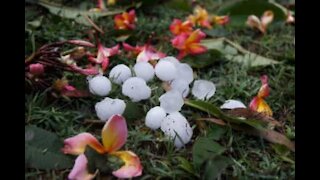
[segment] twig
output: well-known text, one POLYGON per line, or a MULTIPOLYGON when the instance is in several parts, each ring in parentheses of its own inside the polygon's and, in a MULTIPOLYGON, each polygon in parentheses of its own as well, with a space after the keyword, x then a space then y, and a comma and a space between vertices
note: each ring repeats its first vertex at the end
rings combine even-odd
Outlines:
POLYGON ((102 34, 104 34, 104 31, 95 24, 87 15, 83 15, 85 18, 94 28, 95 29, 101 33, 102 34))

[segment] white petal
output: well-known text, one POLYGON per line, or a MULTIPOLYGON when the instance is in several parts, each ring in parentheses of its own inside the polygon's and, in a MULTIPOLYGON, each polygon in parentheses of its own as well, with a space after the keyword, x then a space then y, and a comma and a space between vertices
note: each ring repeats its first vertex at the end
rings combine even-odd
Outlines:
POLYGON ((139 62, 134 65, 134 71, 137 77, 139 77, 143 79, 147 82, 151 80, 154 76, 154 69, 152 65, 150 63, 146 62, 139 62))
POLYGON ((185 117, 180 113, 178 112, 173 112, 163 119, 162 123, 161 124, 161 129, 164 133, 167 136, 172 139, 174 139, 174 143, 177 148, 179 148, 188 143, 191 139, 193 132, 193 131, 185 117))
POLYGON ((100 75, 88 79, 89 85, 89 89, 92 94, 100 96, 107 96, 111 90, 112 86, 110 81, 107 77, 100 75))
POLYGON ((131 77, 124 82, 122 86, 122 93, 127 96, 130 97, 133 102, 137 102, 141 100, 148 99, 151 95, 151 89, 142 78, 136 77, 131 77))
POLYGON ((156 64, 155 69, 155 73, 157 77, 163 81, 168 81, 172 80, 176 77, 177 71, 177 70, 175 66, 172 62, 166 61, 160 61, 156 64))
POLYGON ((235 100, 230 99, 230 100, 225 101, 225 103, 219 108, 224 109, 229 109, 242 108, 246 108, 246 107, 241 101, 235 100))
POLYGON ((173 90, 177 90, 183 97, 187 97, 187 94, 188 96, 190 90, 189 83, 183 79, 179 79, 181 78, 177 79, 174 79, 171 83, 170 85, 173 90))
POLYGON ((105 99, 97 103, 96 102, 95 108, 97 115, 101 121, 106 121, 113 115, 117 114, 121 114, 125 111, 126 105, 124 101, 120 99, 113 99, 106 97, 105 99))
POLYGON ((112 68, 109 74, 109 78, 115 83, 117 84, 121 84, 126 80, 131 77, 132 77, 132 75, 131 71, 129 67, 123 64, 119 64, 112 68))
POLYGON ((146 115, 145 122, 146 126, 154 130, 160 128, 162 120, 166 117, 166 113, 164 109, 158 106, 156 106, 149 110, 146 115))
POLYGON ((171 90, 167 92, 159 97, 160 105, 167 113, 171 113, 173 112, 180 111, 184 103, 184 101, 182 95, 176 90, 171 90))
POLYGON ((196 80, 194 83, 192 90, 192 94, 197 98, 201 100, 208 99, 214 95, 216 90, 215 84, 211 82, 206 80, 196 80))

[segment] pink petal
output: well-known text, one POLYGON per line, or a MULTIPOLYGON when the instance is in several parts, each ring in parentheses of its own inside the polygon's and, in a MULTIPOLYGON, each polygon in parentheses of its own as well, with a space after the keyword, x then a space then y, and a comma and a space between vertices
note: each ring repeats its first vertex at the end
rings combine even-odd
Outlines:
POLYGON ((78 155, 84 153, 85 151, 86 146, 88 145, 97 151, 97 152, 102 153, 104 152, 104 148, 98 141, 94 136, 89 133, 82 133, 75 136, 68 138, 64 140, 64 146, 62 149, 63 153, 68 154, 78 155))
POLYGON ((102 70, 105 71, 109 65, 109 58, 105 58, 102 62, 102 70))
POLYGON ((44 67, 43 65, 39 63, 34 63, 36 64, 31 64, 29 65, 30 73, 34 75, 39 75, 44 73, 44 67))
POLYGON ((91 47, 95 47, 95 45, 89 42, 82 40, 68 40, 67 42, 71 44, 73 44, 83 46, 91 47))
POLYGON ((119 178, 130 178, 134 177, 141 176, 143 168, 140 162, 140 160, 138 156, 132 152, 130 151, 118 151, 114 153, 111 154, 117 156, 125 163, 121 168, 117 170, 112 172, 113 175, 119 178))
POLYGON ((68 91, 73 91, 77 89, 73 86, 69 85, 65 85, 64 88, 64 89, 68 91))
POLYGON ((94 67, 90 67, 86 69, 83 69, 75 65, 71 65, 68 67, 70 67, 75 71, 82 74, 87 75, 95 75, 99 73, 98 69, 94 67))
POLYGON ((89 180, 93 179, 96 175, 97 174, 90 174, 88 171, 87 167, 88 161, 85 155, 84 154, 80 154, 75 161, 73 168, 68 176, 68 179, 73 180, 89 180))
MULTIPOLYGON (((132 46, 127 43, 123 42, 122 44, 125 50, 128 51, 137 51, 138 49, 137 48, 132 46)), ((140 51, 139 50, 139 52, 140 52, 140 51)))
POLYGON ((112 152, 116 151, 122 147, 125 143, 126 142, 128 133, 127 126, 125 118, 120 115, 112 115, 114 116, 110 117, 104 126, 102 130, 102 141, 106 151, 108 152, 112 152))
POLYGON ((188 37, 189 36, 185 33, 183 33, 179 35, 174 37, 171 41, 171 42, 173 46, 174 47, 178 49, 182 49, 185 48, 185 44, 188 37))

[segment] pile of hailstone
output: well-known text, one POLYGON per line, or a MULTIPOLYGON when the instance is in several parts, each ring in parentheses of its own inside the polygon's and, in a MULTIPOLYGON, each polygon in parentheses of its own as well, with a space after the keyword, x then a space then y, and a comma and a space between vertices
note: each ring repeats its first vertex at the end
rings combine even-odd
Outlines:
MULTIPOLYGON (((173 140, 176 147, 178 148, 182 147, 190 141, 193 133, 193 131, 187 119, 180 113, 181 109, 184 104, 184 100, 189 94, 191 90, 193 96, 200 100, 206 100, 210 98, 215 94, 216 88, 213 82, 205 80, 194 80, 192 68, 187 63, 182 63, 174 57, 169 56, 159 60, 154 68, 149 62, 137 62, 134 66, 132 70, 127 66, 123 64, 120 64, 112 68, 108 78, 102 75, 98 75, 94 77, 88 77, 89 89, 92 94, 106 98, 95 104, 95 108, 98 118, 103 121, 107 121, 113 114, 121 114, 125 111, 126 105, 124 101, 120 99, 114 99, 107 97, 112 88, 112 83, 114 83, 122 86, 122 94, 130 98, 132 102, 137 102, 151 98, 151 88, 146 84, 155 76, 164 82, 166 82, 170 85, 171 89, 159 97, 160 105, 150 109, 146 115, 145 120, 146 126, 154 130, 159 129, 160 128, 167 137, 173 140), (193 81, 193 86, 190 91, 190 85, 193 81)), ((245 107, 242 103, 234 100, 230 100, 220 107, 223 108, 245 107)))

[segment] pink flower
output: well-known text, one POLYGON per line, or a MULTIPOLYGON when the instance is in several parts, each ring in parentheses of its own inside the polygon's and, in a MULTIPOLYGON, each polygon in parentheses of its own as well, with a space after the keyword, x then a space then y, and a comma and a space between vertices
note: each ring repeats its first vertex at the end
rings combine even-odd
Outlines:
POLYGON ((134 153, 130 151, 118 151, 125 143, 127 138, 128 132, 127 128, 126 121, 121 115, 113 115, 106 123, 102 130, 102 144, 99 143, 98 140, 88 133, 82 133, 73 137, 69 138, 64 141, 65 146, 62 150, 64 153, 69 154, 79 155, 71 172, 69 175, 69 178, 78 179, 94 178, 95 175, 89 174, 87 167, 87 159, 84 154, 87 145, 95 149, 98 153, 103 154, 108 153, 108 154, 116 156, 122 160, 124 164, 121 168, 117 170, 112 172, 115 177, 122 178, 130 178, 140 176, 143 168, 141 164, 138 156, 134 153))
POLYGON ((171 40, 172 45, 180 51, 178 57, 178 59, 181 59, 187 55, 190 54, 194 55, 203 53, 207 51, 207 48, 200 44, 200 42, 206 35, 199 29, 198 29, 194 31, 189 35, 185 33, 183 33, 175 37, 171 40))
POLYGON ((182 21, 178 19, 174 19, 169 28, 172 34, 177 35, 184 33, 189 34, 191 34, 193 30, 192 27, 193 26, 191 22, 187 20, 187 21, 182 22, 182 21))
POLYGON ((138 62, 143 61, 147 62, 150 60, 157 60, 166 56, 167 55, 163 53, 159 51, 158 51, 152 46, 147 44, 143 46, 138 46, 134 47, 126 43, 123 43, 123 46, 125 50, 133 53, 133 56, 137 57, 136 61, 138 62))
POLYGON ((121 13, 123 14, 119 14, 114 17, 115 29, 120 30, 131 30, 135 29, 135 23, 137 19, 135 14, 135 10, 130 10, 132 11, 121 13))
POLYGON ((264 75, 259 79, 261 79, 262 85, 260 89, 259 90, 258 95, 253 98, 249 105, 249 108, 253 110, 258 112, 263 113, 268 116, 272 116, 272 111, 268 104, 265 102, 264 98, 268 97, 270 92, 270 89, 268 83, 268 77, 265 75, 264 75))
POLYGON ((109 48, 104 47, 100 42, 98 45, 98 51, 97 56, 96 58, 91 55, 89 55, 88 59, 92 62, 96 64, 101 64, 102 70, 105 71, 109 65, 109 57, 113 56, 119 53, 119 44, 116 45, 116 46, 109 48))

